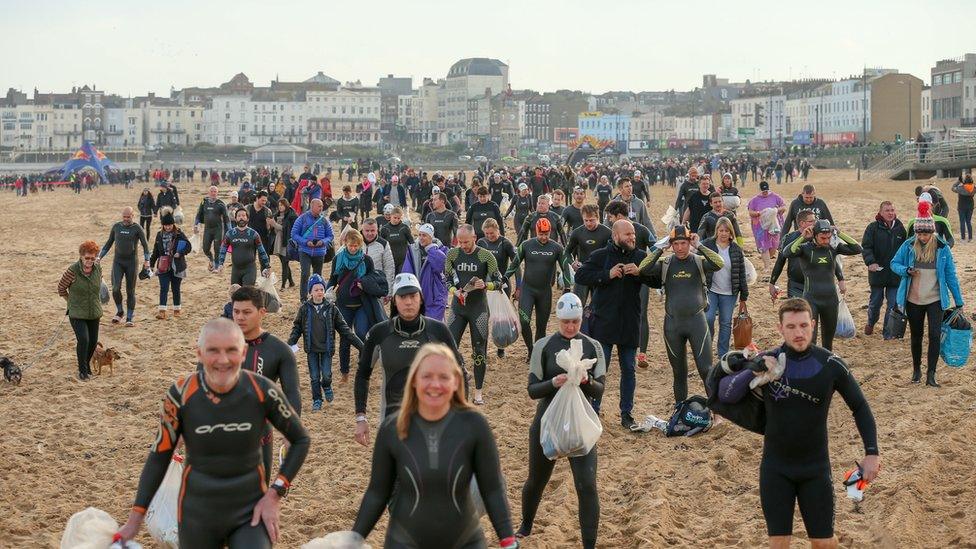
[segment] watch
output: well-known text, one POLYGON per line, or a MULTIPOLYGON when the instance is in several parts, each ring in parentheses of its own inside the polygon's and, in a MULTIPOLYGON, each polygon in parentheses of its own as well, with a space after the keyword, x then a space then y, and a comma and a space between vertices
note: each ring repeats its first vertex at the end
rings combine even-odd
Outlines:
POLYGON ((355 418, 355 419, 357 423, 362 422, 366 422, 367 420, 366 415, 364 414, 357 414, 355 418))
POLYGON ((283 479, 279 477, 271 484, 271 488, 276 492, 280 498, 284 498, 288 495, 289 487, 283 479))

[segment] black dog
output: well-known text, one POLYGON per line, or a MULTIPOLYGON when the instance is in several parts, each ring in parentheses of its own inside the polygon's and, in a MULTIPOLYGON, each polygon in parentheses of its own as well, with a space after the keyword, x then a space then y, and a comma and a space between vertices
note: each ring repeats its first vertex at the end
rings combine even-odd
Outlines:
POLYGON ((0 358, 0 366, 2 366, 3 370, 4 379, 9 382, 19 384, 22 376, 22 372, 20 368, 14 364, 12 360, 5 356, 0 358))

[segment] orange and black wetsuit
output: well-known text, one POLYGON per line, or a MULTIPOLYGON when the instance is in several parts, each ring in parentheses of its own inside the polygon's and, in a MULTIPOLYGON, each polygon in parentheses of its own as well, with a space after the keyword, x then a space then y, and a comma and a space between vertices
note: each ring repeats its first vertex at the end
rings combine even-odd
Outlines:
POLYGON ((278 476, 287 486, 294 479, 308 452, 310 439, 299 418, 279 387, 266 378, 243 369, 237 383, 228 393, 216 393, 206 386, 204 372, 196 372, 172 385, 163 401, 159 432, 142 471, 134 507, 136 511, 144 512, 162 481, 179 438, 184 437, 187 453, 178 503, 179 542, 182 548, 252 547, 272 547, 263 523, 250 527, 253 509, 266 490, 261 450, 265 421, 269 421, 292 443, 278 476))

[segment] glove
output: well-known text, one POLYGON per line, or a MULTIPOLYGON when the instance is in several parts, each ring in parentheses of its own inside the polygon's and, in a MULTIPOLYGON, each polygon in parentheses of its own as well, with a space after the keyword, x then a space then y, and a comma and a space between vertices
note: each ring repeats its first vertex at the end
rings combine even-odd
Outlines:
POLYGON ((291 351, 296 355, 299 349, 299 348, 297 344, 294 344, 290 346, 291 351))

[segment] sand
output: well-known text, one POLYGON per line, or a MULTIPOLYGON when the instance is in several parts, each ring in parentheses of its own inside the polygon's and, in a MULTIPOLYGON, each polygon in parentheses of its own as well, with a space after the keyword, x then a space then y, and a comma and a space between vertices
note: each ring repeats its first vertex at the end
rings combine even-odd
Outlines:
MULTIPOLYGON (((66 322, 54 344, 26 371, 21 386, 0 385, 0 547, 56 547, 68 517, 90 505, 104 509, 124 523, 132 501, 141 467, 155 434, 159 401, 172 380, 192 369, 192 346, 201 323, 218 314, 226 298, 227 275, 209 275, 203 254, 193 254, 184 288, 184 318, 159 322, 153 318, 159 290, 157 281, 139 282, 136 328, 110 325, 111 304, 101 322, 101 341, 123 354, 112 376, 104 375, 84 384, 75 379, 74 339, 66 322)), ((862 456, 862 447, 850 414, 840 398, 835 398, 830 423, 836 505, 836 528, 843 547, 976 547, 976 467, 973 369, 939 367, 940 390, 910 384, 909 341, 882 342, 881 335, 863 336, 868 288, 863 262, 847 260, 848 289, 859 334, 854 339, 835 343, 835 351, 849 360, 877 418, 883 470, 857 510, 838 484, 842 473, 862 456)), ((616 412, 620 371, 613 365, 608 380, 604 433, 599 443, 600 547, 755 547, 766 541, 757 488, 761 438, 727 423, 697 438, 668 439, 657 433, 634 435, 621 429, 616 412)), ((135 204, 141 186, 130 190, 107 188, 75 195, 66 190, 19 198, 8 192, 0 197, 0 300, 5 314, 0 322, 0 352, 26 366, 55 330, 65 311, 55 285, 66 266, 77 258, 77 244, 90 238, 102 243, 122 207, 135 204)), ((283 547, 295 547, 314 537, 351 527, 369 476, 370 450, 353 443, 352 384, 336 384, 336 400, 321 413, 310 414, 308 378, 302 373, 305 422, 314 440, 309 458, 283 508, 283 547)), ((527 431, 536 404, 526 396, 525 350, 520 342, 500 361, 491 349, 484 410, 497 436, 515 525, 519 522, 521 486, 526 477, 527 431)), ((911 218, 913 183, 858 183, 849 171, 814 171, 811 177, 844 230, 859 238, 883 198, 893 200, 902 218, 911 218)), ((540 507, 533 536, 525 540, 523 547, 567 547, 579 544, 576 498, 568 463, 560 462, 540 507)), ((651 298, 651 369, 638 372, 635 416, 668 414, 672 379, 661 338, 662 304, 651 298)), ((769 347, 777 343, 771 302, 761 281, 749 301, 758 343, 769 347)), ((963 242, 954 249, 966 300, 976 299, 976 248, 963 242)), ((297 291, 285 291, 283 312, 268 317, 267 329, 281 337, 287 336, 297 304, 297 291)), ((673 198, 672 187, 652 187, 652 217, 657 221, 673 198)), ((205 187, 199 182, 180 186, 189 219, 205 187)), ((788 201, 799 192, 800 182, 773 188, 788 201)), ((368 540, 376 547, 382 545, 385 517, 368 540)), ((379 375, 374 375, 370 412, 375 419, 379 375)), ((804 546, 805 535, 797 512, 795 546, 804 546)), ((691 393, 704 393, 697 375, 690 380, 691 393)), ((758 189, 750 182, 742 195, 751 197, 758 189)), ((152 546, 144 529, 139 541, 152 546)))

